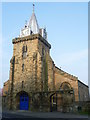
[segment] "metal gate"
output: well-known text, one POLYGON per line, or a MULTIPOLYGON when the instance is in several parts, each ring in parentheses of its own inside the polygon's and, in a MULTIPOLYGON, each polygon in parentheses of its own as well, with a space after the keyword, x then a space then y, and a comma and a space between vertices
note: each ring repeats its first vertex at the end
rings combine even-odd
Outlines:
POLYGON ((20 110, 28 110, 29 104, 29 98, 27 94, 24 93, 20 95, 20 110))
POLYGON ((51 95, 50 98, 50 111, 52 112, 53 111, 57 111, 57 93, 55 93, 51 95))

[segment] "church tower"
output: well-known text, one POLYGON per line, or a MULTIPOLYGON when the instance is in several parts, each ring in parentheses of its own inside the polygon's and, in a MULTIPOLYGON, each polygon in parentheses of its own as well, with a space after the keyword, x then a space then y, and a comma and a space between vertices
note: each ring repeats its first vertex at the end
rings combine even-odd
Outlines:
MULTIPOLYGON (((32 95, 32 93, 41 92, 45 92, 56 89, 55 88, 54 85, 54 64, 49 54, 50 52, 51 45, 48 43, 47 38, 47 33, 45 28, 39 28, 38 22, 37 21, 36 16, 34 12, 34 4, 33 7, 33 12, 31 17, 28 23, 27 22, 22 30, 21 28, 20 35, 20 36, 12 40, 13 46, 13 56, 10 62, 10 79, 9 77, 10 82, 9 91, 9 95, 10 99, 9 100, 11 109, 19 109, 19 107, 21 107, 20 109, 23 109, 21 103, 20 104, 20 99, 22 99, 24 95, 29 97, 27 99, 27 100, 29 103, 33 101, 31 101, 32 95), (48 66, 49 64, 49 68, 48 66)), ((27 108, 25 109, 28 109, 28 105, 27 108)))

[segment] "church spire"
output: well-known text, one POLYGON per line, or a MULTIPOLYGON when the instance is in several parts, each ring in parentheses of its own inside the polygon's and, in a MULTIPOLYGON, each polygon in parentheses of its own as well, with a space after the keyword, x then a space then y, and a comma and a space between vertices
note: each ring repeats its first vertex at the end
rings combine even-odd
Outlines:
POLYGON ((39 32, 39 27, 36 17, 34 9, 35 6, 33 2, 33 12, 29 22, 29 25, 28 26, 30 27, 30 31, 34 34, 40 33, 39 32))
POLYGON ((36 34, 40 34, 43 38, 47 40, 47 33, 45 28, 39 28, 39 27, 35 13, 35 5, 33 2, 32 6, 33 8, 31 17, 28 23, 26 23, 24 28, 22 29, 21 29, 20 33, 20 37, 29 36, 27 35, 36 34))

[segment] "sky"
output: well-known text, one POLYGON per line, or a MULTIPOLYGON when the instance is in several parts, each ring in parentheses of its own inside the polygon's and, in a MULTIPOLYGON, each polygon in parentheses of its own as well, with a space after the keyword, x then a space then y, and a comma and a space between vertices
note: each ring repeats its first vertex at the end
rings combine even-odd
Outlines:
MULTIPOLYGON (((35 12, 39 26, 40 27, 46 27, 47 32, 48 36, 48 41, 51 45, 50 55, 54 61, 55 65, 57 66, 66 72, 70 73, 72 75, 76 76, 80 80, 86 84, 88 85, 88 2, 42 2, 38 2, 36 3, 35 4, 35 12)), ((2 67, 2 71, 0 68, 0 75, 2 79, 0 82, 0 87, 4 86, 2 82, 6 82, 9 78, 10 62, 10 60, 13 54, 13 48, 12 39, 19 36, 20 32, 20 29, 24 27, 26 19, 28 22, 32 14, 32 2, 12 2, 14 3, 7 2, 3 2, 2 5, 2 42, 0 43, 2 48, 1 55, 2 53, 2 58, 0 61, 2 60, 2 64, 0 64, 0 67, 2 67)))

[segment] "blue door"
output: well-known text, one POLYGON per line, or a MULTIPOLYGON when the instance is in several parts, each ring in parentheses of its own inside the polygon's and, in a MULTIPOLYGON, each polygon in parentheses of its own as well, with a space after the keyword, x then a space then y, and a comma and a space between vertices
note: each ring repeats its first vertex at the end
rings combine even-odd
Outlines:
POLYGON ((20 110, 28 110, 29 104, 29 98, 27 94, 23 94, 21 95, 20 96, 20 110))

